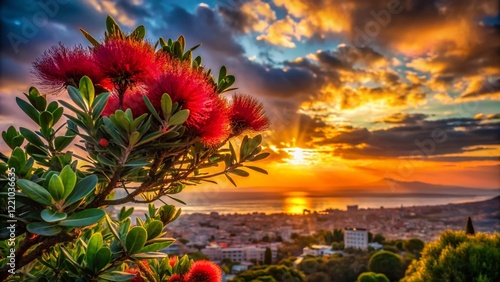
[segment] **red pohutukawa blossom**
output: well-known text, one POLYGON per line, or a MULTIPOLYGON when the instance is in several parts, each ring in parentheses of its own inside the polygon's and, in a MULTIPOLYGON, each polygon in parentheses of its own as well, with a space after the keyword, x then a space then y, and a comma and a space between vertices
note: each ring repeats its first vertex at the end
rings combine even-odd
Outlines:
POLYGON ((154 48, 148 43, 134 40, 118 39, 114 38, 107 41, 94 49, 94 57, 97 65, 105 76, 111 79, 117 89, 122 92, 129 87, 135 86, 138 83, 145 82, 153 78, 161 72, 163 61, 162 57, 155 54, 154 48))
POLYGON ((43 54, 43 55, 33 62, 33 72, 42 85, 53 87, 53 90, 61 90, 68 85, 77 86, 81 78, 86 75, 93 81, 97 83, 103 79, 103 75, 100 70, 96 65, 91 53, 86 49, 80 45, 73 48, 69 48, 61 44, 53 46, 43 54))
POLYGON ((263 104, 258 101, 252 97, 247 95, 234 95, 232 101, 230 109, 230 117, 232 130, 234 135, 237 135, 248 129, 255 131, 261 131, 265 129, 269 126, 269 120, 265 114, 265 112, 263 108, 263 104))
POLYGON ((214 102, 214 106, 212 107, 212 111, 208 113, 207 119, 203 122, 194 126, 197 134, 200 138, 203 143, 208 146, 212 146, 217 145, 224 141, 228 138, 230 129, 230 124, 228 108, 225 100, 217 96, 214 102))
POLYGON ((222 271, 219 266, 214 263, 210 261, 205 260, 201 260, 193 263, 191 268, 184 278, 185 281, 194 282, 218 282, 222 281, 222 271))
MULTIPOLYGON (((144 101, 143 97, 147 90, 142 86, 137 86, 126 91, 123 97, 123 101, 122 110, 131 109, 133 116, 137 117, 145 113, 150 113, 144 101)), ((119 97, 115 90, 109 97, 106 105, 103 111, 102 116, 108 116, 114 113, 119 109, 119 97)))
POLYGON ((174 274, 169 278, 168 282, 184 282, 187 280, 184 280, 182 276, 179 274, 174 274))
POLYGON ((172 267, 174 267, 178 260, 178 257, 176 256, 172 256, 174 257, 170 257, 169 260, 169 265, 172 267))
POLYGON ((208 117, 214 107, 216 96, 214 87, 207 76, 200 70, 193 69, 188 62, 181 62, 175 59, 167 59, 168 65, 164 74, 160 75, 158 79, 150 85, 148 97, 154 106, 159 109, 162 95, 165 93, 169 94, 173 102, 177 102, 181 105, 183 109, 188 109, 190 113, 186 123, 187 126, 195 126, 204 122, 208 117))
POLYGON ((129 281, 136 282, 144 282, 144 280, 140 275, 140 273, 138 269, 134 268, 130 268, 125 270, 125 272, 132 274, 136 274, 136 276, 129 281))

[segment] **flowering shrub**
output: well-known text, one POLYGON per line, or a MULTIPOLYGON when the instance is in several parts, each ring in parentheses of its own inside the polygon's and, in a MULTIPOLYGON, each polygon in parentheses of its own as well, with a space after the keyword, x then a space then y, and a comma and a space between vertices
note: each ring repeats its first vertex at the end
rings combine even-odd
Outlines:
POLYGON ((221 281, 221 269, 209 261, 194 262, 187 257, 169 257, 160 251, 172 244, 175 239, 166 237, 165 227, 180 215, 181 210, 172 205, 156 206, 152 203, 165 197, 180 202, 173 195, 179 193, 188 185, 211 183, 214 176, 223 175, 235 185, 232 175, 245 177, 249 175, 248 169, 267 174, 264 169, 246 164, 266 158, 269 154, 261 151, 262 135, 243 136, 239 149, 228 140, 249 131, 263 131, 269 124, 262 105, 250 96, 234 95, 231 103, 221 93, 233 90, 234 76, 228 75, 225 66, 220 69, 217 79, 203 66, 201 57, 193 57, 193 52, 199 45, 186 50, 184 36, 176 40, 160 38, 155 45, 145 40, 145 28, 139 25, 131 34, 125 34, 112 18, 108 16, 103 43, 98 41, 85 31, 81 30, 92 46, 88 48, 81 46, 71 48, 60 44, 46 51, 33 65, 33 71, 44 91, 51 93, 66 91, 71 102, 64 100, 48 103, 45 96, 32 86, 24 99, 16 98, 17 104, 38 127, 38 131, 10 126, 1 136, 12 151, 9 156, 0 153, 0 208, 2 218, 0 236, 0 263, 2 280, 23 281, 171 281, 202 282, 221 281), (130 217, 134 209, 122 207, 118 214, 106 213, 106 208, 128 204, 149 204, 145 219, 139 218, 133 224, 130 217), (59 126, 64 114, 68 121, 59 126), (78 149, 74 153, 66 148, 78 149), (125 193, 115 193, 119 188, 125 193))

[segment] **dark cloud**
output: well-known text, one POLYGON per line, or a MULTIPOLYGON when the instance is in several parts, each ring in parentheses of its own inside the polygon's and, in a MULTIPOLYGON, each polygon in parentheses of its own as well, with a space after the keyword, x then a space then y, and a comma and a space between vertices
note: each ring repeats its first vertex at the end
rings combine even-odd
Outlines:
POLYGON ((493 81, 484 81, 479 88, 473 91, 467 92, 462 94, 459 98, 462 99, 466 99, 475 97, 479 97, 493 95, 498 95, 500 92, 500 79, 497 79, 493 81))
POLYGON ((376 123, 384 123, 405 124, 414 124, 424 120, 429 116, 427 114, 417 113, 410 114, 408 113, 396 113, 394 114, 386 117, 382 119, 375 122, 376 123))
POLYGON ((480 146, 498 145, 498 140, 500 140, 500 122, 482 123, 481 121, 470 118, 451 118, 449 119, 435 120, 431 121, 425 120, 420 121, 418 125, 412 124, 398 126, 387 129, 383 129, 370 131, 364 128, 359 128, 343 132, 332 138, 326 138, 315 145, 331 145, 337 147, 336 153, 346 158, 361 158, 370 157, 377 158, 411 156, 428 156, 461 153, 474 150, 485 150, 480 146))

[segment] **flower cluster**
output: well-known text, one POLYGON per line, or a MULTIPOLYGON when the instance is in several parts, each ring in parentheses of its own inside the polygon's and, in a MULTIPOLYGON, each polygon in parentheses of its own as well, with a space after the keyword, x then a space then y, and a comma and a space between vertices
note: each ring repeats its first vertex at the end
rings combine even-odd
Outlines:
POLYGON ((263 131, 270 123, 264 113, 263 105, 253 98, 245 95, 234 95, 231 105, 221 94, 220 88, 209 72, 199 65, 201 60, 195 62, 165 51, 165 48, 157 48, 147 41, 123 34, 119 36, 108 35, 102 43, 93 42, 94 47, 87 49, 80 46, 70 48, 61 44, 50 49, 33 64, 35 74, 42 85, 50 87, 56 92, 69 85, 76 86, 78 82, 85 74, 94 82, 97 93, 112 92, 101 115, 108 116, 119 110, 130 109, 135 117, 149 112, 144 95, 158 111, 161 107, 161 98, 166 92, 180 108, 189 110, 189 116, 185 123, 190 132, 207 146, 220 145, 229 138, 241 134, 244 130, 263 131))
MULTIPOLYGON (((220 267, 216 264, 210 261, 204 260, 200 260, 192 263, 188 271, 184 273, 174 273, 169 277, 168 282, 218 282, 222 281, 222 271, 220 267)), ((136 282, 142 282, 146 281, 142 278, 143 273, 137 268, 127 268, 125 272, 136 275, 131 281, 136 282)), ((177 257, 173 256, 175 257, 170 257, 169 261, 170 267, 174 268, 179 261, 177 257)), ((141 261, 148 271, 152 270, 146 260, 141 261)))

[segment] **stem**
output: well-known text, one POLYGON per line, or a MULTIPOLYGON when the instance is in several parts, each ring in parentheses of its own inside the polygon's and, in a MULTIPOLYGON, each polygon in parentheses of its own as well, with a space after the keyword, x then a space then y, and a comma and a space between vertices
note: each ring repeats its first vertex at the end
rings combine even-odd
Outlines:
MULTIPOLYGON (((48 237, 46 236, 36 236, 27 237, 22 244, 21 244, 16 252, 16 258, 21 258, 16 263, 16 269, 19 269, 30 263, 52 248, 56 245, 60 243, 65 243, 73 240, 78 237, 79 230, 75 230, 74 234, 63 233, 57 236, 48 237), (34 246, 41 242, 36 248, 27 254, 28 255, 23 256, 28 249, 34 246)), ((7 265, 0 270, 0 281, 6 281, 10 276, 12 274, 7 271, 11 268, 7 265)), ((31 233, 27 233, 27 236, 32 235, 31 233)))

